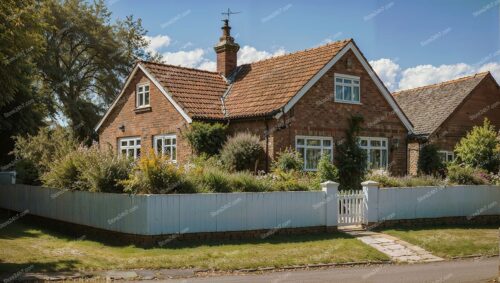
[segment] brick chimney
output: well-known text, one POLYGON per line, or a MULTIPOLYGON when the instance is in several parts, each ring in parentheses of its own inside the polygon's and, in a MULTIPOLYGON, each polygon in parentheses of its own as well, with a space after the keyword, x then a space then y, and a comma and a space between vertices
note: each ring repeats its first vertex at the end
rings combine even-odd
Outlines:
POLYGON ((221 74, 227 78, 237 66, 237 53, 240 47, 237 43, 234 42, 234 38, 230 36, 230 31, 229 20, 225 18, 224 22, 224 26, 222 27, 223 33, 214 49, 217 54, 217 72, 221 74))

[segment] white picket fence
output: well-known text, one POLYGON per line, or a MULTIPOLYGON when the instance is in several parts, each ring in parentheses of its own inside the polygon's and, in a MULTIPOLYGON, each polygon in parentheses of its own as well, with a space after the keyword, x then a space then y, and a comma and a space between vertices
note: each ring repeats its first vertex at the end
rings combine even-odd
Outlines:
POLYGON ((338 196, 338 206, 339 210, 338 215, 338 226, 357 225, 361 225, 364 221, 364 211, 363 207, 364 203, 364 195, 363 191, 357 191, 350 190, 346 191, 339 191, 338 196))

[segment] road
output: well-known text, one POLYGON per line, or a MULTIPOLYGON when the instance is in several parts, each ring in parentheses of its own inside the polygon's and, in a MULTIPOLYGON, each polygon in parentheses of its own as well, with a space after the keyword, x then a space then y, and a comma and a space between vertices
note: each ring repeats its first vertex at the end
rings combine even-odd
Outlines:
POLYGON ((168 282, 242 282, 316 282, 369 283, 399 283, 430 282, 434 283, 463 282, 471 283, 484 282, 489 282, 498 275, 498 271, 499 261, 497 257, 491 258, 473 259, 420 264, 388 265, 349 267, 344 267, 314 270, 300 270, 269 273, 256 275, 252 274, 248 275, 234 275, 215 277, 203 277, 174 280, 168 280, 168 282))

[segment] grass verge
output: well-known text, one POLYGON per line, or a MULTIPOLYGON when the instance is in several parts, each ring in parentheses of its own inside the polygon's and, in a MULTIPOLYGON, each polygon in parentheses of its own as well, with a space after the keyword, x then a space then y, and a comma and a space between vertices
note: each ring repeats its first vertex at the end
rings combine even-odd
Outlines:
POLYGON ((498 236, 498 227, 494 226, 447 226, 445 227, 421 227, 413 228, 391 229, 382 230, 381 232, 397 237, 403 240, 421 247, 438 256, 448 258, 475 255, 495 255, 499 253, 498 236))
MULTIPOLYGON (((389 260, 386 256, 346 234, 338 233, 284 236, 273 236, 263 239, 253 240, 170 243, 162 247, 145 249, 133 246, 117 246, 107 245, 97 241, 88 240, 83 237, 74 238, 59 234, 55 232, 28 224, 21 219, 9 224, 0 230, 0 273, 11 273, 28 268, 32 271, 86 271, 120 269, 196 268, 222 270, 231 270, 247 268, 268 267, 324 263, 337 263, 357 261, 368 261, 389 260)), ((0 213, 0 223, 6 223, 8 219, 7 215, 0 213)))

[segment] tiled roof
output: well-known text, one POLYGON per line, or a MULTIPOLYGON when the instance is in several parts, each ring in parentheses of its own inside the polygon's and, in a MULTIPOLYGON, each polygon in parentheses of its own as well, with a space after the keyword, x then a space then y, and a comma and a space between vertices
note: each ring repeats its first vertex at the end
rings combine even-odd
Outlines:
POLYGON ((236 75, 231 88, 225 100, 226 114, 230 117, 244 117, 265 115, 281 108, 317 73, 341 50, 352 40, 343 40, 315 48, 275 57, 250 64, 240 65, 236 71, 236 75))
POLYGON ((317 73, 341 50, 352 40, 349 39, 332 43, 315 48, 275 57, 249 64, 245 64, 238 67, 230 79, 232 83, 231 87, 219 73, 142 61, 141 63, 164 87, 181 106, 190 117, 195 118, 221 119, 226 118, 237 118, 268 115, 280 109, 317 73), (220 101, 223 96, 225 101, 220 101))
POLYGON ((472 91, 489 73, 485 72, 453 80, 440 83, 417 88, 399 91, 392 94, 398 103, 410 120, 414 126, 414 133, 421 135, 430 135, 445 121, 472 91))
POLYGON ((215 72, 206 71, 169 65, 142 61, 141 63, 162 85, 180 105, 191 118, 211 118, 222 119, 223 115, 221 98, 228 88, 228 85, 221 75, 215 72))

